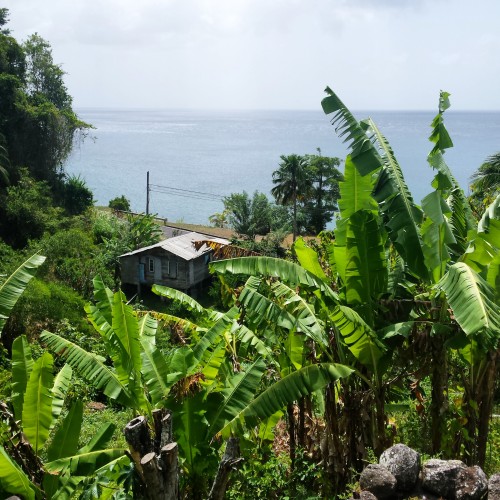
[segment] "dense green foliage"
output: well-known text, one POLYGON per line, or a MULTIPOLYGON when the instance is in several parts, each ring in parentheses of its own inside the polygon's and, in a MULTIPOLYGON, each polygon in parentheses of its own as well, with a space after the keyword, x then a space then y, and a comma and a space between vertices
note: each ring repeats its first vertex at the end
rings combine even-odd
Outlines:
MULTIPOLYGON (((225 201, 225 216, 251 246, 267 255, 214 261, 210 265, 217 278, 218 309, 207 307, 179 291, 155 285, 156 310, 148 311, 144 303, 131 304, 119 287, 119 255, 157 242, 162 232, 152 216, 120 216, 93 209, 92 194, 79 176, 66 178, 61 166, 81 125, 72 111, 61 68, 53 63, 49 45, 36 34, 20 45, 4 27, 0 33, 0 89, 5 97, 0 108, 0 195, 2 212, 0 254, 0 330, 3 347, 0 353, 0 492, 31 498, 130 498, 144 489, 139 464, 125 453, 123 437, 98 421, 110 419, 122 427, 130 418, 166 408, 172 411, 174 438, 179 448, 181 493, 185 498, 206 498, 228 438, 238 436, 244 461, 233 475, 227 498, 339 498, 364 464, 393 442, 406 442, 425 454, 484 464, 488 472, 497 472, 499 428, 489 419, 499 396, 500 290, 500 196, 480 181, 496 163, 491 159, 479 168, 472 196, 486 206, 477 218, 443 158, 452 142, 443 122, 450 95, 441 92, 438 113, 432 123, 430 163, 436 174, 429 193, 419 207, 412 198, 393 150, 372 120, 358 121, 330 88, 322 106, 350 147, 343 175, 336 170, 341 161, 320 155, 284 156, 274 176, 276 207, 262 193, 230 195, 225 201), (273 257, 283 236, 277 232, 295 220, 295 232, 320 232, 338 209, 336 228, 307 243, 299 237, 293 245, 293 261, 273 257), (47 137, 36 136, 36 123, 48 128, 47 137), (255 236, 267 233, 267 239, 254 241, 255 236)), ((128 210, 128 201, 123 195, 110 201, 110 208, 128 210)), ((6 24, 7 11, 0 8, 0 28, 6 24)))
POLYGON ((123 194, 122 196, 113 198, 113 199, 109 201, 108 207, 114 210, 125 211, 130 211, 130 202, 123 194))

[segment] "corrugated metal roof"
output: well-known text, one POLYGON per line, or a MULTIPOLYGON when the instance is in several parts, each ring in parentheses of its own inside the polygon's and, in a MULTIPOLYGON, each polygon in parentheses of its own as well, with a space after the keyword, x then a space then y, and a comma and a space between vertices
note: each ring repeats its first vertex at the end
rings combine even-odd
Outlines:
POLYGON ((207 240, 216 242, 226 246, 230 241, 222 238, 212 237, 194 232, 190 232, 179 236, 163 240, 156 244, 146 247, 121 255, 120 258, 127 256, 139 254, 155 248, 161 248, 187 261, 192 260, 206 253, 210 249, 205 245, 198 250, 197 251, 194 245, 194 241, 200 241, 207 240))

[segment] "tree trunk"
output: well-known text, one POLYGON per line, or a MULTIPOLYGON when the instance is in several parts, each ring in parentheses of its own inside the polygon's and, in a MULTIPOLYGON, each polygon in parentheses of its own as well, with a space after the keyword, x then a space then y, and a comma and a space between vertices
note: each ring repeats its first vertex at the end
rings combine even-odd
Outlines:
POLYGON ((239 439, 234 437, 230 437, 227 443, 226 448, 218 469, 217 474, 208 497, 209 500, 223 500, 224 498, 230 473, 243 459, 240 456, 239 439))
POLYGON ((146 417, 140 416, 130 421, 125 428, 124 433, 130 449, 130 455, 135 464, 135 468, 139 480, 137 485, 134 489, 134 498, 148 500, 178 500, 179 495, 178 484, 178 452, 177 443, 172 443, 172 421, 170 412, 166 410, 154 410, 153 417, 154 436, 152 438, 146 417))

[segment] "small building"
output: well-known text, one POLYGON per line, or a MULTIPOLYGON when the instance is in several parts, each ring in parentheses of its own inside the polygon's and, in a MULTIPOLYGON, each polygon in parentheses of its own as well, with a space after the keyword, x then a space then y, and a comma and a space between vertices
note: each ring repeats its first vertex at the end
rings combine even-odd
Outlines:
POLYGON ((155 284, 171 287, 192 295, 209 277, 208 265, 212 257, 213 251, 206 244, 197 250, 193 242, 210 240, 223 245, 230 244, 229 240, 192 232, 184 234, 164 240, 156 244, 133 251, 120 256, 121 278, 122 284, 136 285, 140 292, 141 286, 151 286, 155 284))

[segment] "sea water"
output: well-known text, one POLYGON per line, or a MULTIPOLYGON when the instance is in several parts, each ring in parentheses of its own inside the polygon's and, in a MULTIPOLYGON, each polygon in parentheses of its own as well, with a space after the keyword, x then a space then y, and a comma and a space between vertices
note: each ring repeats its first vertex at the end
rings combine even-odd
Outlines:
MULTIPOLYGON (((206 111, 83 109, 77 111, 80 118, 95 127, 81 144, 76 146, 66 165, 67 172, 83 177, 93 193, 97 205, 107 205, 112 198, 123 195, 130 200, 132 211, 142 212, 146 211, 147 172, 149 172, 150 194, 149 211, 171 221, 206 224, 210 215, 223 210, 223 197, 232 193, 260 191, 270 196, 273 171, 278 168, 281 155, 298 154, 316 154, 319 147, 322 154, 346 159, 347 149, 337 135, 327 116, 320 111, 206 111)), ((433 145, 428 140, 431 131, 430 124, 436 112, 366 112, 354 112, 357 119, 372 118, 391 145, 416 203, 431 191, 430 183, 434 174, 426 158, 433 145)), ((470 176, 489 155, 500 151, 500 112, 449 112, 445 113, 445 124, 455 145, 445 153, 445 160, 467 194, 470 176)))

